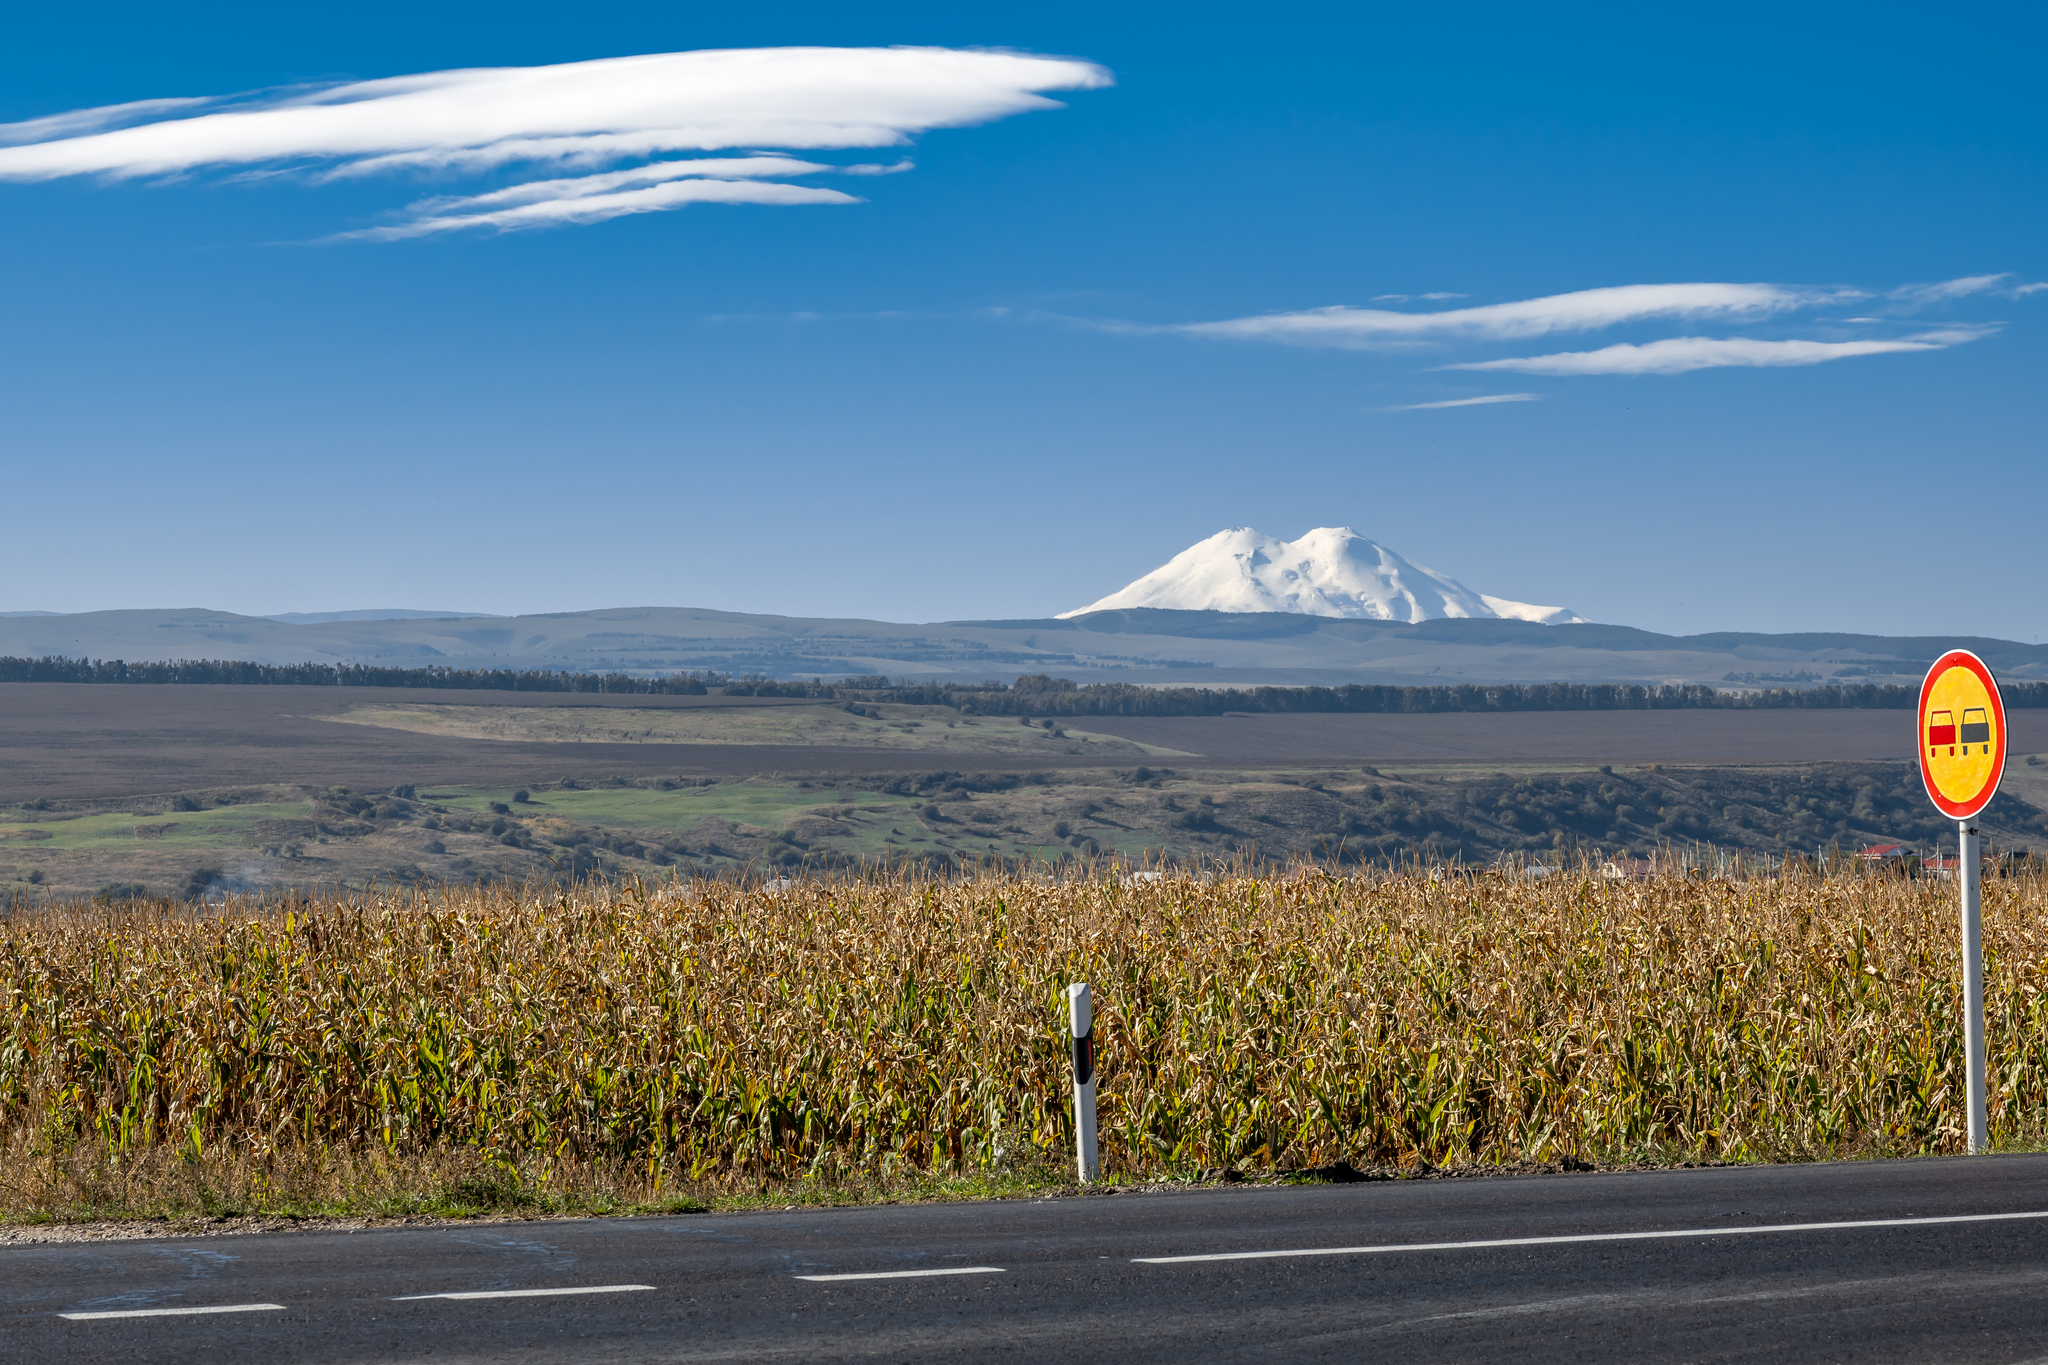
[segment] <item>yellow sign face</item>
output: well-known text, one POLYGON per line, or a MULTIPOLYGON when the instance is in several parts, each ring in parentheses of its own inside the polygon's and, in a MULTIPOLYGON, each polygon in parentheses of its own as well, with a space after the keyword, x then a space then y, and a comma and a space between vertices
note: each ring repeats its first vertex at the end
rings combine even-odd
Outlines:
POLYGON ((1928 794, 1940 810, 1958 818, 1968 818, 1982 809, 1995 793, 2002 774, 2006 741, 2002 703, 1987 667, 1972 654, 1957 650, 1937 661, 1922 686, 1919 713, 1919 761, 1928 794))

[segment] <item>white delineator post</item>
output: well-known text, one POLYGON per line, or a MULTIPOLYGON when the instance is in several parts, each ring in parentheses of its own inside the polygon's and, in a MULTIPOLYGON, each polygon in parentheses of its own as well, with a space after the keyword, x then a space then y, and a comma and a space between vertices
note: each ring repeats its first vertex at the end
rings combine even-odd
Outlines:
POLYGON ((1074 983, 1068 989, 1071 1036, 1077 1166, 1078 1179, 1085 1184, 1099 1177, 1096 1117, 1096 1083, 1090 987, 1084 983, 1074 983))
POLYGON ((1970 820, 1958 821, 1959 841, 1958 880, 1960 889, 1963 950, 1965 1030, 1968 1098, 1968 1149, 1972 1154, 1988 1151, 1985 1029, 1981 935, 1981 871, 1978 831, 1970 820))

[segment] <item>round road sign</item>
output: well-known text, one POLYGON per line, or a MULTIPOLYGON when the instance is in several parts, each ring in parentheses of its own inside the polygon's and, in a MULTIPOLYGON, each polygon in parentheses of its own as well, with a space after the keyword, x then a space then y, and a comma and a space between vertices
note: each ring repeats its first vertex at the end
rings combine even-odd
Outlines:
POLYGON ((1998 688, 1987 666, 1975 654, 1957 649, 1936 660, 1923 681, 1918 708, 1918 761, 1926 790, 1938 810, 1964 821, 1977 815, 1995 795, 2002 777, 2006 747, 2006 722, 1998 688))

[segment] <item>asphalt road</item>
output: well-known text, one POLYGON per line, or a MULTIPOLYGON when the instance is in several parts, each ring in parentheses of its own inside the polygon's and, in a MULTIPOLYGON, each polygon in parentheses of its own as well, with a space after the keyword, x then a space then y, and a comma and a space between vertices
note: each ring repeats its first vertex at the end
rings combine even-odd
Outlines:
POLYGON ((0 1251, 0 1355, 11 1361, 642 1361, 1025 1360, 1888 1361, 2027 1362, 2048 1359, 2048 1155, 1862 1164, 1128 1194, 1018 1202, 30 1246, 0 1251))

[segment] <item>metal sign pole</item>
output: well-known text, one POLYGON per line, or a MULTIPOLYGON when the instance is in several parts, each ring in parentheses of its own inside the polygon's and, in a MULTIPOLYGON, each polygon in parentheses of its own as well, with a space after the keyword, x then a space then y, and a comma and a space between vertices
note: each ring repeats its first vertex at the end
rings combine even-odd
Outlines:
POLYGON ((1964 997, 1968 1100, 1968 1150, 1975 1155, 1988 1151, 1985 1028, 1981 939, 1981 872, 1978 831, 1970 820, 1958 821, 1959 845, 1958 878, 1960 888, 1964 978, 1964 997))
POLYGON ((1098 1179, 1099 1173, 1096 1114, 1096 1083, 1090 990, 1086 983, 1075 983, 1068 988, 1072 1050, 1072 1071, 1078 1180, 1085 1183, 1098 1179))

